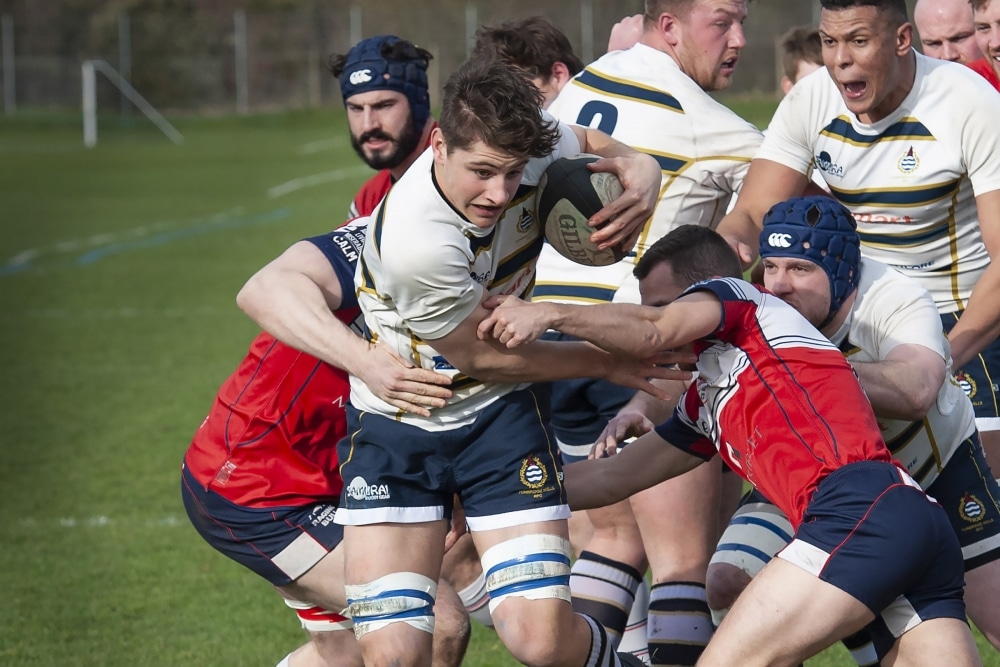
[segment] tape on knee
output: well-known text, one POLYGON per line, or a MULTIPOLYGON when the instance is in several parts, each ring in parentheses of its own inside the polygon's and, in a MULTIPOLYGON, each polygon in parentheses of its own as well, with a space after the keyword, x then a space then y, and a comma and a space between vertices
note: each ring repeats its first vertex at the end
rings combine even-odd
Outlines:
POLYGON ((492 613, 499 604, 508 597, 522 597, 528 599, 556 598, 570 601, 571 597, 569 585, 571 548, 568 540, 555 535, 533 534, 518 537, 493 546, 482 555, 482 562, 486 577, 486 585, 490 595, 489 609, 492 613))
POLYGON ((402 622, 422 631, 433 633, 434 624, 433 607, 435 601, 437 585, 435 581, 419 573, 401 572, 388 575, 365 584, 346 586, 349 613, 353 619, 356 637, 360 639, 363 635, 395 623, 402 622))
POLYGON ((331 611, 319 606, 288 599, 284 599, 285 604, 296 612, 303 628, 310 632, 323 632, 353 630, 353 624, 351 618, 346 615, 347 611, 343 609, 340 613, 331 611))

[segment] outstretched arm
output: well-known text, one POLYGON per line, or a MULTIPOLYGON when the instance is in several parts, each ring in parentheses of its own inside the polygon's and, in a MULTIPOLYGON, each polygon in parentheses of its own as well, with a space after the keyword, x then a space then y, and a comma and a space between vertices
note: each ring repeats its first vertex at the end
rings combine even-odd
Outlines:
POLYGON ((478 333, 481 338, 493 337, 511 348, 536 339, 548 329, 554 329, 586 340, 618 357, 646 359, 666 350, 672 350, 715 332, 721 324, 722 304, 714 294, 704 291, 695 291, 662 308, 625 304, 574 305, 551 302, 528 302, 508 297, 479 324, 478 333))
POLYGON ((650 378, 684 381, 691 378, 691 373, 661 366, 663 359, 652 360, 636 356, 631 360, 617 359, 604 350, 584 342, 532 341, 513 350, 487 337, 477 337, 477 324, 488 315, 486 309, 480 304, 458 327, 444 337, 431 341, 433 347, 447 359, 450 364, 467 375, 481 381, 500 382, 537 382, 589 377, 602 378, 614 383, 644 391, 665 400, 670 399, 667 393, 651 384, 650 378))
POLYGON ((590 459, 567 465, 564 469, 564 482, 570 507, 573 511, 602 507, 619 502, 638 492, 691 470, 705 461, 674 446, 653 431, 640 437, 614 456, 597 459, 590 459))
POLYGON ((342 286, 328 258, 311 242, 299 241, 251 277, 238 294, 237 305, 261 327, 286 344, 360 377, 381 398, 395 407, 424 416, 429 416, 428 407, 440 407, 451 394, 447 386, 451 382, 447 376, 408 365, 398 356, 359 337, 333 314, 342 304, 342 286))

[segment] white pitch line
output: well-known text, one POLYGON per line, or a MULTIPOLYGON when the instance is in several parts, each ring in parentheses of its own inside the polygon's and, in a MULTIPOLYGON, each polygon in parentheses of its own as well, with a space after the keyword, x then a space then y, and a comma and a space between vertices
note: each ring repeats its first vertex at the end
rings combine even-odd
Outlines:
POLYGON ((347 140, 341 136, 337 138, 326 139, 309 142, 301 146, 296 150, 296 154, 301 155, 308 155, 326 151, 336 150, 346 145, 347 140))
POLYGON ((55 519, 38 519, 30 517, 20 519, 18 523, 21 527, 30 528, 43 527, 47 528, 58 527, 70 529, 77 528, 96 528, 109 527, 115 525, 140 525, 153 528, 182 526, 188 523, 187 518, 174 515, 168 515, 160 517, 152 517, 137 521, 133 519, 122 520, 104 515, 82 517, 68 516, 55 519))
POLYGON ((338 181, 344 180, 365 174, 370 174, 371 170, 366 166, 361 165, 320 173, 294 179, 270 188, 267 192, 268 198, 273 199, 284 196, 301 189, 338 181))

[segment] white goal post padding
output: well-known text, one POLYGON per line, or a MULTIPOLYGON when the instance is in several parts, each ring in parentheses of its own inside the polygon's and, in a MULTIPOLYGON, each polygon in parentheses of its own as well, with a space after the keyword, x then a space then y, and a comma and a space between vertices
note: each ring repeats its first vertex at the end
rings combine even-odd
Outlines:
POLYGON ((97 145, 97 124, 96 111, 97 107, 96 72, 100 71, 175 144, 183 143, 183 136, 112 67, 107 62, 100 60, 87 60, 82 63, 82 86, 83 136, 84 145, 89 148, 97 145))

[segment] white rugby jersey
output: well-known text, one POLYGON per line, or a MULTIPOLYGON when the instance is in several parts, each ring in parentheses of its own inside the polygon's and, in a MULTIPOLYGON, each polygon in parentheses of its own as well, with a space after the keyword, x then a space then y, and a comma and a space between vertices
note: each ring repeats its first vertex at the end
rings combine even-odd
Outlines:
POLYGON ((881 263, 862 258, 860 278, 855 302, 848 319, 832 339, 851 361, 870 362, 884 360, 891 350, 902 344, 917 344, 932 350, 944 359, 948 367, 948 378, 940 389, 935 403, 922 421, 878 418, 883 437, 896 459, 905 465, 912 477, 925 489, 933 482, 960 443, 971 435, 976 427, 972 403, 951 375, 950 347, 941 327, 940 317, 930 294, 909 278, 881 263))
POLYGON ((1000 98, 984 79, 964 66, 916 55, 916 75, 911 92, 890 116, 874 124, 863 124, 848 110, 834 81, 824 68, 801 79, 780 104, 756 157, 778 162, 804 174, 813 166, 821 173, 833 195, 854 213, 865 256, 881 261, 918 280, 930 292, 941 313, 963 310, 974 286, 990 260, 980 234, 975 195, 1000 189, 1000 98))
POLYGON ((714 228, 725 214, 731 195, 737 190, 761 141, 761 131, 709 96, 665 53, 640 43, 627 50, 608 53, 587 67, 564 87, 547 111, 564 122, 600 129, 630 147, 653 156, 660 164, 663 176, 659 203, 641 235, 634 253, 617 265, 599 268, 585 267, 564 258, 547 245, 539 262, 535 298, 581 303, 608 301, 617 293, 615 300, 639 303, 637 282, 630 272, 647 247, 680 224, 697 224, 714 228))
POLYGON ((542 229, 535 215, 535 191, 543 171, 555 158, 580 153, 579 141, 571 129, 561 125, 562 137, 554 152, 546 158, 529 160, 520 187, 499 222, 490 229, 479 228, 460 215, 443 196, 433 176, 433 150, 427 149, 399 179, 373 213, 362 256, 355 277, 359 303, 364 315, 368 337, 388 347, 415 366, 436 370, 452 376, 452 396, 443 408, 433 409, 429 419, 405 413, 377 398, 360 379, 351 376, 351 402, 358 409, 384 415, 431 431, 452 429, 470 423, 483 407, 524 384, 480 382, 459 372, 427 342, 448 335, 474 311, 487 292, 529 298, 535 277, 535 264, 543 241, 542 229))

